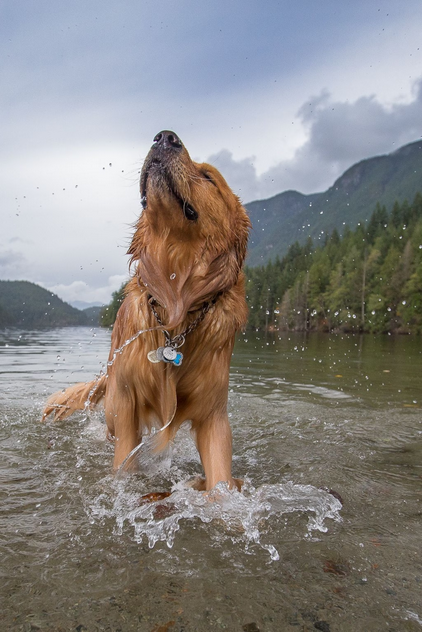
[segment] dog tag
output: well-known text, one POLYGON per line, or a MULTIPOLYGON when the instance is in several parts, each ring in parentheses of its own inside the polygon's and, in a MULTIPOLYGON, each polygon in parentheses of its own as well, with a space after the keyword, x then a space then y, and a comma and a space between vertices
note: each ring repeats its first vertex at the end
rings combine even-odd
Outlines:
POLYGON ((176 359, 178 354, 176 349, 170 346, 166 346, 165 348, 164 346, 163 353, 162 351, 164 361, 168 362, 172 362, 176 359))
POLYGON ((183 354, 181 352, 177 352, 176 358, 173 360, 173 364, 176 366, 180 366, 182 363, 183 358, 183 354))
POLYGON ((161 361, 158 357, 157 354, 157 350, 151 350, 147 355, 149 361, 153 363, 158 363, 161 361))
POLYGON ((164 347, 159 347, 158 349, 150 351, 147 355, 149 361, 153 363, 158 363, 162 361, 166 361, 163 356, 164 347))
POLYGON ((165 346, 162 351, 163 359, 164 362, 173 364, 176 366, 181 366, 183 358, 183 354, 175 348, 170 346, 165 346))

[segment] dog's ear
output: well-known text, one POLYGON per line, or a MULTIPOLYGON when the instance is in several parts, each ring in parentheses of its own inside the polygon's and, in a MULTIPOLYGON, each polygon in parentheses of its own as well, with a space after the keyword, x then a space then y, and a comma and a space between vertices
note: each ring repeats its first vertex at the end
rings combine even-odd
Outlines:
POLYGON ((239 201, 239 208, 242 212, 238 214, 236 224, 220 243, 210 244, 204 250, 200 260, 195 262, 191 267, 187 267, 180 283, 172 287, 178 291, 173 304, 174 318, 169 314, 171 321, 169 326, 176 327, 186 316, 189 310, 200 308, 202 303, 213 300, 219 294, 228 290, 237 284, 243 265, 246 253, 250 222, 248 216, 239 201))
POLYGON ((208 261, 203 290, 207 289, 207 293, 211 296, 224 291, 236 284, 245 259, 250 225, 250 221, 245 211, 239 201, 238 205, 239 211, 236 215, 229 235, 225 235, 225 239, 226 243, 217 244, 213 256, 213 249, 211 243, 210 253, 210 257, 208 261))

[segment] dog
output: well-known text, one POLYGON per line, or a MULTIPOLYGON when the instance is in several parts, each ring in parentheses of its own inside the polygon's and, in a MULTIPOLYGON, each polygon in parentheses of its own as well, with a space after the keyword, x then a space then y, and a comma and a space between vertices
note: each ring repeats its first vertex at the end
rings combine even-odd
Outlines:
POLYGON ((218 170, 211 165, 192 161, 180 138, 172 131, 165 130, 158 133, 144 163, 140 178, 140 188, 142 209, 128 252, 133 275, 126 287, 125 296, 113 327, 107 373, 88 383, 80 383, 49 397, 42 419, 53 413, 55 421, 64 419, 76 411, 104 403, 108 438, 114 442, 114 470, 120 468, 145 435, 157 428, 157 450, 162 450, 173 437, 183 422, 190 421, 205 476, 196 482, 196 489, 207 492, 223 481, 231 488, 240 488, 242 482, 232 477, 232 435, 227 413, 229 369, 236 333, 245 326, 247 318, 243 273, 250 223, 247 213, 218 170))

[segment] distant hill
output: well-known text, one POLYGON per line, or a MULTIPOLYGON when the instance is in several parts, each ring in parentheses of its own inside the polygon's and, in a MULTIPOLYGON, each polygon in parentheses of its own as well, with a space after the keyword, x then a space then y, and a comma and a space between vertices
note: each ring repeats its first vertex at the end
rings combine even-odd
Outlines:
POLYGON ((326 192, 305 195, 295 191, 286 191, 268 199, 255 201, 245 205, 251 219, 253 227, 250 238, 247 265, 252 266, 265 264, 271 259, 285 255, 290 245, 297 241, 304 244, 309 236, 315 243, 336 228, 340 233, 346 224, 352 229, 360 222, 369 220, 377 202, 391 210, 395 201, 413 200, 416 193, 422 190, 422 141, 417 141, 401 148, 390 154, 364 160, 352 166, 326 192))
POLYGON ((82 313, 86 315, 88 325, 98 327, 96 326, 100 326, 100 315, 105 306, 101 306, 96 305, 89 307, 82 310, 82 313))
POLYGON ((83 311, 93 307, 99 307, 100 309, 105 306, 104 305, 98 302, 89 302, 77 300, 73 301, 68 301, 71 306, 83 311))
POLYGON ((31 328, 37 329, 51 327, 78 326, 92 326, 98 324, 100 308, 89 308, 89 310, 80 311, 61 300, 58 296, 35 284, 27 281, 0 281, 0 328, 10 327, 31 328), (95 315, 92 309, 98 310, 95 315))

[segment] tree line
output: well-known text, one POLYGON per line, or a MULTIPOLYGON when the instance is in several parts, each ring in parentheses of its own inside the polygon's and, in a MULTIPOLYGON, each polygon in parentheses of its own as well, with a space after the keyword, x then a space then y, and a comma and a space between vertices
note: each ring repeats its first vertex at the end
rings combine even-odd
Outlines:
POLYGON ((368 222, 360 223, 353 231, 346 227, 342 235, 336 230, 326 237, 324 244, 315 247, 310 238, 304 245, 293 243, 285 256, 260 267, 246 268, 247 298, 250 310, 248 327, 257 330, 340 331, 380 333, 422 333, 422 196, 419 192, 412 202, 395 203, 390 214, 384 206, 378 204, 368 222))
MULTIPOLYGON (((297 242, 291 245, 285 256, 260 267, 246 267, 246 293, 249 310, 248 328, 255 330, 332 331, 382 333, 422 333, 422 196, 419 192, 412 202, 395 203, 390 214, 385 206, 377 205, 368 222, 359 223, 355 230, 345 227, 342 236, 335 228, 330 235, 326 235, 324 243, 316 247, 310 237, 302 246, 297 242)), ((102 311, 101 326, 109 326, 113 324, 124 296, 124 285, 113 294, 112 302, 102 311)))

